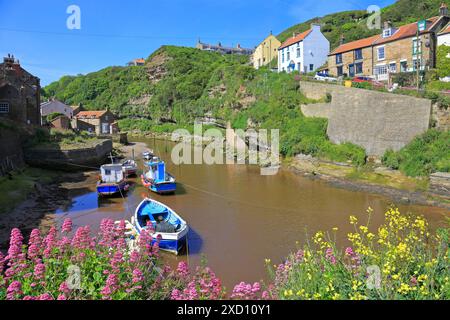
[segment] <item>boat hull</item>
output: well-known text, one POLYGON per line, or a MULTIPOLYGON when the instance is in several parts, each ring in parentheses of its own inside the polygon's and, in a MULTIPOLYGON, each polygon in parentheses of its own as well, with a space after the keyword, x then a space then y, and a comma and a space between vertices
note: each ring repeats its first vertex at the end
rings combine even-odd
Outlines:
POLYGON ((167 237, 167 234, 161 236, 159 242, 156 238, 159 234, 157 233, 151 236, 154 237, 154 240, 152 240, 152 244, 159 243, 159 249, 165 251, 178 255, 181 250, 186 246, 187 242, 188 227, 186 229, 182 231, 178 237, 172 239, 167 237))
POLYGON ((175 192, 176 190, 176 182, 165 182, 157 183, 147 180, 142 174, 141 179, 141 181, 144 186, 145 187, 154 192, 160 194, 170 194, 175 192))
POLYGON ((103 196, 114 196, 119 195, 127 191, 127 185, 124 181, 120 183, 98 183, 97 186, 97 191, 98 195, 103 196))

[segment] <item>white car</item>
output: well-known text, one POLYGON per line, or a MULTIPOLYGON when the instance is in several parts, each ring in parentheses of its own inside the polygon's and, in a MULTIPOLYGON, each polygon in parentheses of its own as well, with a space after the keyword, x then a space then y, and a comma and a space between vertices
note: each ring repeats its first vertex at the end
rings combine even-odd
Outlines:
POLYGON ((332 77, 326 74, 321 73, 317 73, 314 77, 315 80, 320 81, 336 82, 337 80, 337 78, 332 77))

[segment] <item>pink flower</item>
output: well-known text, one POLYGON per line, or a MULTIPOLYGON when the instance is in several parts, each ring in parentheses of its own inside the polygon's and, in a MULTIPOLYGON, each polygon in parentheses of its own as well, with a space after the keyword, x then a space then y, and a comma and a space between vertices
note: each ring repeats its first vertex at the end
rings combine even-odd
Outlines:
POLYGON ((69 218, 68 218, 64 220, 62 227, 62 233, 70 233, 72 230, 73 224, 71 219, 69 218))
POLYGON ((325 255, 326 260, 328 260, 332 265, 336 264, 336 259, 333 253, 333 249, 331 248, 327 248, 326 253, 326 257, 325 255))
POLYGON ((61 283, 59 287, 59 291, 64 294, 69 294, 70 292, 70 290, 66 282, 67 281, 65 281, 61 283))
POLYGON ((14 281, 8 286, 7 291, 7 297, 6 295, 7 300, 13 300, 18 299, 19 295, 22 294, 22 286, 20 282, 18 281, 14 281))
POLYGON ((14 228, 11 232, 10 241, 10 246, 9 246, 7 259, 11 260, 15 260, 19 258, 19 257, 22 252, 23 237, 20 230, 18 228, 14 228))
POLYGON ((135 284, 143 281, 144 280, 143 273, 137 268, 133 270, 132 275, 133 275, 132 279, 132 283, 135 284))
POLYGON ((257 300, 258 294, 261 290, 261 286, 260 283, 256 282, 253 285, 245 283, 246 282, 242 282, 237 285, 234 288, 232 293, 231 298, 235 299, 252 300, 257 300))
POLYGON ((39 300, 54 300, 52 296, 48 293, 43 293, 45 294, 41 294, 39 297, 39 300))
POLYGON ((183 261, 179 263, 177 268, 177 272, 180 277, 184 277, 188 276, 189 272, 189 268, 186 262, 183 261))
POLYGON ((36 264, 34 268, 34 275, 36 279, 43 279, 44 277, 45 269, 45 265, 41 263, 37 264, 36 264))
POLYGON ((56 240, 57 230, 53 225, 44 239, 43 243, 45 247, 45 248, 43 253, 44 257, 48 258, 52 252, 55 247, 56 244, 56 240))
POLYGON ((60 294, 57 298, 57 300, 67 300, 64 294, 60 294))

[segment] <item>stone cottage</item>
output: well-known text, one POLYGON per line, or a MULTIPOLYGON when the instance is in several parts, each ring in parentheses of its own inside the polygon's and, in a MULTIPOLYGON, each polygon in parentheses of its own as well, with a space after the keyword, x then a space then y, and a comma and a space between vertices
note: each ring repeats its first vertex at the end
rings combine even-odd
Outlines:
POLYGON ((107 110, 101 111, 80 111, 73 117, 72 126, 75 129, 92 132, 98 135, 111 133, 111 126, 115 121, 115 117, 111 112, 107 110))
POLYGON ((0 118, 5 118, 22 124, 35 125, 40 125, 40 79, 34 76, 22 68, 18 60, 9 54, 0 65, 0 118))

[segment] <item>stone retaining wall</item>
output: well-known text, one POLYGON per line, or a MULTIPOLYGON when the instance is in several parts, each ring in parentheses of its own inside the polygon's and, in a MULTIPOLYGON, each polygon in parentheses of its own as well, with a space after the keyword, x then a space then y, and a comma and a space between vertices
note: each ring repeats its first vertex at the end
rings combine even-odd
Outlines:
POLYGON ((72 171, 77 170, 85 170, 88 166, 97 167, 104 163, 107 158, 112 151, 113 144, 111 139, 105 139, 99 141, 94 147, 70 150, 55 150, 37 149, 27 150, 25 153, 25 159, 28 164, 33 166, 72 171))
POLYGON ((437 172, 430 175, 430 191, 450 197, 450 173, 437 172))
POLYGON ((399 150, 415 137, 427 131, 430 125, 431 111, 431 101, 427 99, 422 99, 408 96, 354 88, 348 88, 338 85, 301 81, 300 89, 309 99, 322 99, 329 95, 332 101, 328 104, 321 103, 302 106, 306 116, 321 116, 329 119, 327 133, 331 141, 338 143, 351 142, 364 148, 368 155, 382 156, 387 149, 399 150))

